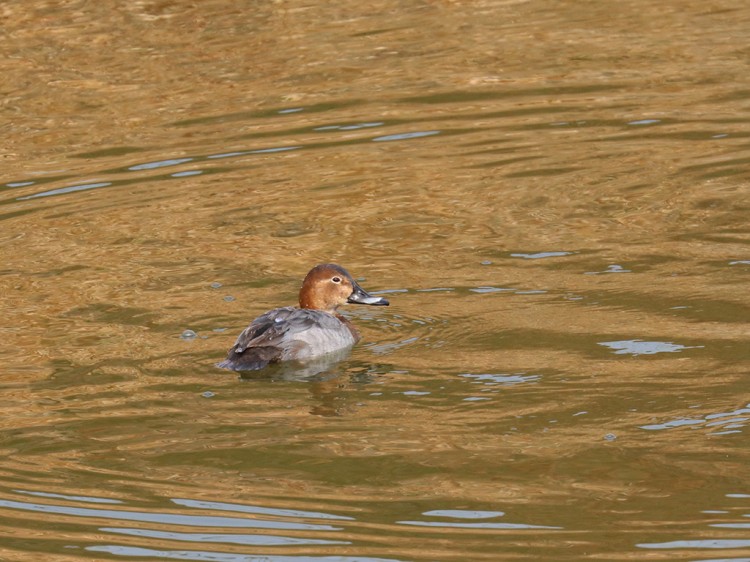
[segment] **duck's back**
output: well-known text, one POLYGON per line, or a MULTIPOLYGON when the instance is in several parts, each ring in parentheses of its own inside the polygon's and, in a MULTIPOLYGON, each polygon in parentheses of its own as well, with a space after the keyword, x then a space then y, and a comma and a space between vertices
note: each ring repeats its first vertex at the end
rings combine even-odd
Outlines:
POLYGON ((284 307, 269 311, 254 320, 240 335, 224 361, 218 364, 219 367, 237 370, 251 370, 260 369, 274 362, 290 360, 305 360, 348 347, 356 343, 358 337, 346 319, 318 310, 284 307))

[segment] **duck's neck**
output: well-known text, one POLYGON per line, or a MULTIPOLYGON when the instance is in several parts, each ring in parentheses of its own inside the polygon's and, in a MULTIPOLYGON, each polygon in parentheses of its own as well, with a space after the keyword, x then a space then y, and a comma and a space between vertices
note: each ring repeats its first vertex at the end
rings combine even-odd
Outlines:
POLYGON ((348 329, 352 335, 356 343, 362 338, 359 332, 356 328, 347 318, 342 315, 338 313, 334 312, 333 315, 343 323, 348 329))
POLYGON ((330 314, 335 315, 336 313, 337 306, 327 306, 326 303, 320 301, 320 299, 316 299, 312 296, 308 295, 300 295, 299 304, 299 308, 306 309, 319 310, 330 314))

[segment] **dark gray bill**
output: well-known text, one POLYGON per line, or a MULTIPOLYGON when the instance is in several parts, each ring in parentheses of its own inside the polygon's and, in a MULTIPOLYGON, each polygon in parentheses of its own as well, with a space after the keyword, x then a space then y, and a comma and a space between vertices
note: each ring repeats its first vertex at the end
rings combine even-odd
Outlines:
POLYGON ((389 306, 389 301, 384 298, 370 295, 355 282, 353 282, 353 291, 348 298, 347 302, 351 303, 371 305, 382 306, 389 306))

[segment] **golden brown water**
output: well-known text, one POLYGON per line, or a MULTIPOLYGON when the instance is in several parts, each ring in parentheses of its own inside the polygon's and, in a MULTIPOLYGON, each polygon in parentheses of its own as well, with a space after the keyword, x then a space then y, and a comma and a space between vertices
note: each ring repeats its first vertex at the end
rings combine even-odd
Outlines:
POLYGON ((410 3, 48 2, 24 0, 0 3, 1 128, 0 219, 0 401, 0 560, 158 559, 273 562, 409 560, 750 560, 750 392, 750 290, 750 8, 740 0, 701 2, 416 2, 410 3), (347 307, 365 339, 348 357, 313 376, 279 368, 244 380, 214 367, 249 320, 272 307, 293 304, 303 274, 320 260, 342 263, 371 290, 388 294, 391 308, 347 307))

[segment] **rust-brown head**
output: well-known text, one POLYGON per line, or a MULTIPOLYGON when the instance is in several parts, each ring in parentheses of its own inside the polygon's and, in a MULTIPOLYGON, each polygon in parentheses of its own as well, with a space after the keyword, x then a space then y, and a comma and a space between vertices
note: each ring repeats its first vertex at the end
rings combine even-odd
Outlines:
POLYGON ((301 308, 322 310, 333 314, 338 306, 347 303, 352 303, 381 306, 388 306, 389 302, 384 298, 371 295, 361 288, 345 269, 335 264, 321 264, 316 266, 308 273, 303 282, 299 295, 299 303, 301 308))

